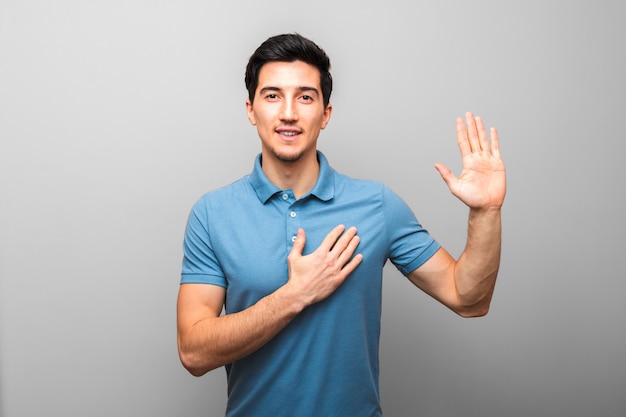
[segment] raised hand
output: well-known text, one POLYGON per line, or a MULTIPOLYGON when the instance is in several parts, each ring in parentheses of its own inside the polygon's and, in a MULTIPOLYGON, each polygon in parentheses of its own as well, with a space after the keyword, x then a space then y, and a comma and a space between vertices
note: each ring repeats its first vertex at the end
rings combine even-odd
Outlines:
POLYGON ((469 112, 465 114, 465 123, 461 118, 457 118, 456 123, 457 141, 461 153, 463 169, 458 179, 447 166, 439 163, 434 165, 450 189, 451 193, 471 208, 478 209, 500 208, 503 203, 506 191, 506 176, 504 164, 500 156, 498 133, 494 127, 490 128, 490 138, 488 139, 485 127, 481 118, 469 112))
POLYGON ((342 224, 330 231, 319 247, 311 254, 303 256, 302 253, 306 240, 305 230, 300 229, 288 258, 289 280, 287 284, 295 290, 306 306, 323 300, 338 288, 362 260, 362 254, 353 255, 359 243, 356 228, 352 227, 346 230, 342 224))

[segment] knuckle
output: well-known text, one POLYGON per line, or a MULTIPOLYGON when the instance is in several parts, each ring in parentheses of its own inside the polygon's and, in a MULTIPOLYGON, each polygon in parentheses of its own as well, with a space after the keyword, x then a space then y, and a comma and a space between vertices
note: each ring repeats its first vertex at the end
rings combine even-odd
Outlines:
POLYGON ((327 269, 331 269, 335 268, 336 264, 336 260, 333 258, 327 258, 324 263, 324 264, 327 269))

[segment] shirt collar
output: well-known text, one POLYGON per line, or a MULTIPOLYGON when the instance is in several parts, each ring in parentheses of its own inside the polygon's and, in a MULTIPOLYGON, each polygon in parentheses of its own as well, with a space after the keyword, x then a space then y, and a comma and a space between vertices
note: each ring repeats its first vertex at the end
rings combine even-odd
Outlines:
MULTIPOLYGON (((304 196, 312 195, 323 201, 330 201, 334 196, 334 171, 330 166, 326 158, 321 151, 317 151, 317 157, 320 167, 318 178, 315 185, 308 194, 304 196)), ((250 182, 256 193, 260 201, 264 204, 273 196, 282 190, 269 181, 262 169, 261 164, 261 153, 255 159, 253 170, 249 177, 250 182)))

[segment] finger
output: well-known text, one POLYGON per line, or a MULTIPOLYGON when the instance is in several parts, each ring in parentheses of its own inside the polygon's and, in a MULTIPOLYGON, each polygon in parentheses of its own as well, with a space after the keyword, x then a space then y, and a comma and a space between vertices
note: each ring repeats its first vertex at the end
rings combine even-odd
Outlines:
POLYGON ((455 184, 459 181, 456 177, 448 167, 442 164, 438 163, 434 165, 436 166, 435 167, 443 179, 451 190, 455 187, 455 184))
POLYGON ((303 229, 299 228, 294 242, 290 252, 290 256, 301 256, 306 242, 306 235, 303 229))
POLYGON ((338 225, 332 230, 328 233, 320 245, 319 248, 325 251, 330 251, 337 242, 337 241, 342 234, 345 229, 345 225, 338 225))
POLYGON ((471 148, 468 139, 467 130, 464 123, 462 118, 456 118, 456 125, 457 143, 461 153, 461 156, 464 157, 471 153, 471 148))
POLYGON ((491 152, 494 157, 496 157, 500 158, 500 153, 499 138, 498 133, 495 127, 491 127, 490 130, 491 148, 491 152))
POLYGON ((339 254, 338 260, 340 265, 344 265, 348 263, 348 262, 353 256, 360 242, 360 236, 354 235, 348 242, 345 248, 339 254))
POLYGON ((354 271, 358 265, 362 262, 363 258, 363 255, 359 253, 355 255, 352 259, 344 265, 341 272, 343 277, 346 277, 354 271))
POLYGON ((472 152, 476 152, 480 151, 480 143, 478 138, 478 134, 476 125, 476 121, 473 114, 470 112, 466 112, 465 116, 467 128, 467 133, 471 150, 472 152))
POLYGON ((475 120, 478 134, 478 138, 481 150, 485 151, 489 149, 489 144, 488 140, 485 126, 481 117, 480 116, 476 116, 475 120))
POLYGON ((337 241, 333 247, 331 251, 335 256, 340 257, 343 252, 348 248, 352 240, 356 238, 357 230, 355 227, 349 227, 337 241))

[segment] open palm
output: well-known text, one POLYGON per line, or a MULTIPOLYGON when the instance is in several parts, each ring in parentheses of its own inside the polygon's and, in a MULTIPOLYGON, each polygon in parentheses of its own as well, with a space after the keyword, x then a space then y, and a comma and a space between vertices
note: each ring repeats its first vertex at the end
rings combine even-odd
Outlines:
POLYGON ((437 163, 435 166, 453 194, 472 209, 481 209, 498 208, 502 206, 506 191, 506 174, 504 164, 500 156, 498 133, 495 128, 490 128, 490 138, 488 139, 485 127, 480 117, 476 117, 468 111, 465 116, 465 124, 461 118, 456 119, 457 139, 462 158, 463 169, 458 179, 447 166, 437 163))

